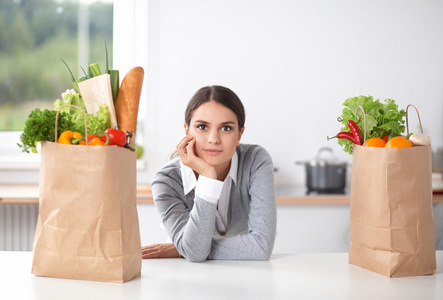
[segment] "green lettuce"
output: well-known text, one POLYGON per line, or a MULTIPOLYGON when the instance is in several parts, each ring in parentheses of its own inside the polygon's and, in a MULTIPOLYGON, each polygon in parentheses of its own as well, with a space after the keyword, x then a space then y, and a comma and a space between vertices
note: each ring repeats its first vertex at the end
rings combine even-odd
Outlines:
MULTIPOLYGON (((358 110, 357 115, 357 119, 355 114, 358 106, 361 106, 364 110, 366 114, 366 139, 377 137, 381 138, 392 133, 402 134, 405 130, 404 121, 403 119, 406 114, 405 110, 398 110, 398 106, 393 99, 385 99, 383 104, 379 99, 374 100, 372 96, 357 96, 359 97, 348 98, 343 104, 345 107, 341 115, 341 122, 343 125, 341 131, 351 132, 347 124, 348 120, 352 120, 356 121, 363 140, 364 136, 364 117, 361 109, 358 110)), ((354 143, 345 139, 338 139, 338 144, 343 147, 343 150, 352 155, 354 143)))
MULTIPOLYGON (((110 122, 107 105, 103 104, 96 113, 95 115, 87 113, 87 110, 84 104, 83 100, 78 93, 73 90, 69 90, 61 95, 63 100, 57 99, 54 104, 54 109, 57 110, 64 105, 70 104, 71 105, 75 105, 83 109, 86 113, 87 120, 88 134, 94 134, 102 136, 106 129, 110 128, 110 122)), ((72 124, 73 124, 70 130, 78 132, 85 136, 84 116, 81 110, 71 107, 63 107, 59 112, 65 112, 68 116, 72 124)))

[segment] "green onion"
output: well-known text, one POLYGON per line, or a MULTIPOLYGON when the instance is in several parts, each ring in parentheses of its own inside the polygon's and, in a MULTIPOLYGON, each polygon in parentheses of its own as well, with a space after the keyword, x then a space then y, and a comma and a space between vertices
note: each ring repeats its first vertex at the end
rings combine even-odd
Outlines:
POLYGON ((102 74, 98 63, 93 63, 95 64, 90 64, 89 67, 89 75, 92 77, 90 78, 101 75, 102 74))
POLYGON ((76 80, 75 79, 75 78, 72 72, 66 62, 62 59, 61 59, 63 63, 64 63, 68 70, 71 76, 71 80, 73 84, 74 88, 75 89, 77 93, 81 93, 78 91, 80 91, 76 80))
MULTIPOLYGON (((65 61, 61 59, 67 68, 71 76, 71 80, 75 89, 77 93, 81 96, 80 90, 78 85, 80 81, 81 82, 94 77, 102 74, 98 63, 88 64, 87 73, 84 68, 80 66, 80 67, 84 74, 85 75, 76 81, 75 78, 71 70, 65 61)), ((106 70, 104 74, 109 74, 111 83, 112 93, 114 104, 116 100, 119 90, 119 70, 113 70, 109 69, 109 62, 108 51, 106 42, 105 38, 106 62, 106 70)))
POLYGON ((78 85, 79 83, 86 80, 88 78, 84 77, 80 77, 82 78, 77 79, 79 80, 73 81, 73 85, 75 89, 80 96, 81 98, 81 93, 78 85))
POLYGON ((119 90, 119 71, 117 70, 110 70, 109 67, 109 61, 107 45, 106 40, 105 38, 105 44, 106 64, 106 73, 109 74, 110 74, 111 83, 112 93, 114 104, 116 100, 119 90))
POLYGON ((113 100, 115 104, 119 90, 119 71, 117 70, 108 70, 108 72, 110 75, 111 84, 113 100))
POLYGON ((105 38, 105 47, 106 63, 106 73, 109 74, 110 74, 108 59, 108 52, 106 40, 105 38))

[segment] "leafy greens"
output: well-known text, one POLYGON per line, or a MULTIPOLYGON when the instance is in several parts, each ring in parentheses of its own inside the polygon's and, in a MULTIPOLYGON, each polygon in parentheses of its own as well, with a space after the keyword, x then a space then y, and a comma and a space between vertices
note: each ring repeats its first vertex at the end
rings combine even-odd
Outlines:
MULTIPOLYGON (((21 151, 28 153, 37 153, 37 144, 43 141, 54 141, 55 135, 55 125, 56 111, 46 109, 43 111, 37 108, 31 112, 25 124, 25 127, 20 137, 21 143, 17 145, 23 150, 21 151)), ((62 132, 71 129, 72 123, 65 112, 59 114, 58 129, 58 134, 59 136, 62 132)))
MULTIPOLYGON (((399 134, 405 131, 404 121, 403 119, 406 114, 405 110, 398 110, 398 106, 393 99, 385 99, 383 104, 379 99, 374 100, 372 96, 357 96, 359 97, 348 98, 343 104, 345 107, 341 115, 341 122, 344 126, 341 131, 351 132, 347 124, 347 120, 355 120, 359 128, 363 140, 364 137, 364 117, 361 109, 358 110, 357 115, 357 119, 355 114, 358 106, 361 106, 364 110, 366 114, 366 139, 377 137, 381 138, 386 135, 390 134, 394 132, 399 134)), ((338 139, 338 144, 342 146, 344 151, 352 155, 354 143, 345 139, 338 139)))
MULTIPOLYGON (((69 130, 79 132, 84 136, 85 132, 84 116, 81 110, 71 107, 59 108, 67 104, 75 105, 81 108, 86 112, 86 108, 82 99, 74 90, 69 90, 61 95, 63 100, 57 99, 54 104, 54 110, 50 110, 46 109, 42 111, 38 108, 31 112, 25 124, 25 127, 20 137, 21 144, 17 143, 23 152, 30 152, 37 153, 37 144, 43 141, 54 141, 55 125, 55 121, 57 110, 60 109, 58 125, 58 136, 64 131, 69 130)), ((94 134, 102 136, 104 131, 111 126, 106 103, 99 108, 95 115, 86 113, 88 134, 94 134)))
MULTIPOLYGON (((87 113, 87 124, 88 134, 94 134, 102 136, 104 131, 105 130, 110 127, 110 121, 106 104, 101 105, 95 115, 87 113)), ((83 113, 79 110, 75 108, 71 107, 65 107, 61 109, 61 112, 66 112, 68 116, 73 124, 70 130, 78 132, 83 135, 85 134, 84 117, 83 113)), ((73 90, 68 90, 67 92, 62 94, 63 101, 59 99, 55 100, 54 107, 56 111, 62 106, 68 104, 77 106, 81 108, 86 112, 87 111, 84 103, 81 97, 73 90)))

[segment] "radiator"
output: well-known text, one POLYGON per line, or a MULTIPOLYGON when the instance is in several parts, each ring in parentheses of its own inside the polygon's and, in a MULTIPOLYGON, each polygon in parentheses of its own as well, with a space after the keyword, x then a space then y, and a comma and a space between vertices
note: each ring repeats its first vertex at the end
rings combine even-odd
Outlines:
POLYGON ((36 227, 38 215, 38 204, 0 204, 0 251, 32 251, 32 247, 35 229, 36 227))

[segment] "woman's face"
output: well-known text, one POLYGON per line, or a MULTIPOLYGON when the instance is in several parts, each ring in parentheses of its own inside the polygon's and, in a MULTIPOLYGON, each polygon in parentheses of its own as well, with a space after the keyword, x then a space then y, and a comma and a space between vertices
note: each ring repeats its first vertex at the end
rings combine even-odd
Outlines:
POLYGON ((230 166, 230 162, 240 141, 244 128, 239 128, 237 117, 234 112, 225 106, 214 101, 210 101, 203 104, 193 112, 189 126, 185 123, 186 134, 195 137, 196 141, 194 150, 197 156, 215 167, 217 171, 226 172, 230 166))

